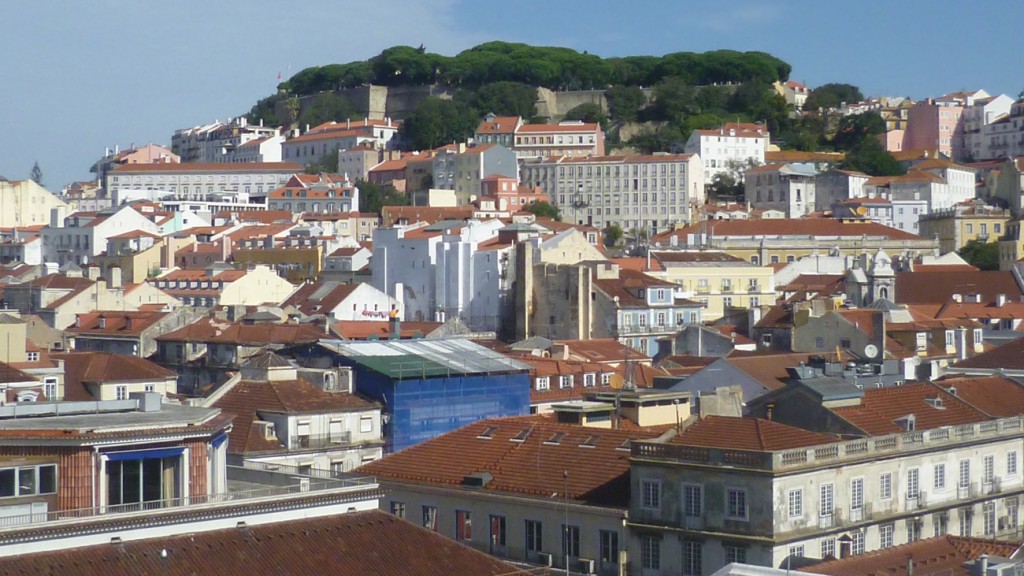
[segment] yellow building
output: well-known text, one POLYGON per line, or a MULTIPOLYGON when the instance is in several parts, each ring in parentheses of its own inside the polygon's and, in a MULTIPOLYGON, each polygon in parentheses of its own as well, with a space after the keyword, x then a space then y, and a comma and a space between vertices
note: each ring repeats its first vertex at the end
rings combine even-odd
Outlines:
POLYGON ((687 251, 652 251, 652 265, 646 274, 674 283, 678 286, 675 296, 700 302, 705 307, 702 313, 702 321, 715 321, 726 317, 746 314, 746 310, 774 303, 776 296, 774 282, 774 270, 768 266, 755 265, 744 259, 719 251, 687 251))
POLYGON ((972 202, 922 215, 919 220, 920 235, 925 238, 938 238, 940 250, 943 254, 961 249, 970 241, 977 240, 984 242, 997 241, 1004 233, 1011 214, 1008 210, 972 202))
POLYGON ((770 265, 796 261, 805 256, 823 255, 840 256, 859 256, 864 253, 874 254, 881 250, 891 254, 913 257, 925 255, 939 255, 938 241, 872 222, 849 222, 828 218, 805 218, 801 219, 709 220, 657 235, 650 240, 655 249, 706 250, 720 251, 755 265, 770 265))
POLYGON ((68 205, 52 193, 31 179, 19 181, 8 181, 0 180, 0 226, 5 228, 44 225, 51 223, 51 210, 56 208, 60 210, 57 221, 62 222, 68 211, 68 205))
POLYGON ((236 264, 262 264, 268 266, 293 284, 300 284, 309 281, 314 281, 319 277, 323 256, 321 246, 317 245, 300 248, 279 248, 239 249, 234 251, 233 257, 236 264))

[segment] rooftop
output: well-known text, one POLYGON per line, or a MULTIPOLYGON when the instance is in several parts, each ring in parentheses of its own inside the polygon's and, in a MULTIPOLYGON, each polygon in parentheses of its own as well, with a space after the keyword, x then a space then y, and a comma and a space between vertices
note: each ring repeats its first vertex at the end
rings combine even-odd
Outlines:
POLYGON ((885 575, 890 576, 936 575, 951 576, 973 576, 978 574, 964 564, 985 555, 1008 558, 1020 547, 1020 543, 945 535, 863 554, 850 556, 843 559, 835 559, 800 568, 803 572, 841 576, 885 575), (911 559, 914 569, 909 568, 911 559))
POLYGON ((770 451, 785 450, 831 443, 837 440, 837 437, 807 431, 802 429, 771 421, 757 418, 716 416, 708 416, 700 420, 669 440, 670 444, 715 448, 726 450, 770 451))
POLYGON ((511 372, 525 372, 529 370, 529 366, 466 339, 454 338, 439 340, 409 340, 363 341, 322 340, 320 344, 357 364, 395 379, 511 372))

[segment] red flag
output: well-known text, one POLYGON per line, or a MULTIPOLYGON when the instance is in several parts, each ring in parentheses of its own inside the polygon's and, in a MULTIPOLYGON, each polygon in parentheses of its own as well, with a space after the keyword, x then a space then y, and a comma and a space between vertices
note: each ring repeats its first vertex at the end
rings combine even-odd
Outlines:
POLYGON ((279 83, 282 79, 282 75, 279 71, 278 78, 279 83))

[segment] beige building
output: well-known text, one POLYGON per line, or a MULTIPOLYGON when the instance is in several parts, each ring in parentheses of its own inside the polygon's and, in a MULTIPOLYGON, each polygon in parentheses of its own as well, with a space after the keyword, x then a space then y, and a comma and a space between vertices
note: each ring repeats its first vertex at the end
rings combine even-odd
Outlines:
POLYGON ((291 283, 278 275, 267 265, 256 265, 247 270, 236 270, 227 264, 215 264, 205 270, 173 270, 156 278, 148 280, 148 284, 181 300, 183 304, 203 307, 247 305, 255 305, 269 303, 277 304, 285 300, 295 289, 291 283))
POLYGON ((961 249, 970 241, 992 242, 1000 239, 1010 218, 1010 211, 972 202, 921 215, 919 222, 919 234, 924 238, 938 238, 940 252, 944 254, 961 249))
POLYGON ((697 301, 704 305, 702 316, 703 321, 715 321, 728 316, 739 314, 745 316, 746 310, 772 304, 776 298, 773 269, 768 266, 759 266, 724 252, 710 251, 662 251, 652 252, 652 256, 660 265, 660 270, 653 265, 649 275, 677 284, 677 296, 697 301))
POLYGON ((51 210, 61 208, 61 214, 66 214, 68 206, 55 195, 30 179, 19 181, 0 181, 0 227, 7 228, 45 225, 51 223, 51 210))

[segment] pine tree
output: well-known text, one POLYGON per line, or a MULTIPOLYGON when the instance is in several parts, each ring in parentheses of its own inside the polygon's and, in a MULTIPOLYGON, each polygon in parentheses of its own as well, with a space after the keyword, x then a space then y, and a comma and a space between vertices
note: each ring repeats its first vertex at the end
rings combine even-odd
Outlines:
POLYGON ((30 178, 34 181, 41 186, 43 185, 43 173, 39 165, 38 161, 36 161, 33 166, 30 172, 30 178))

